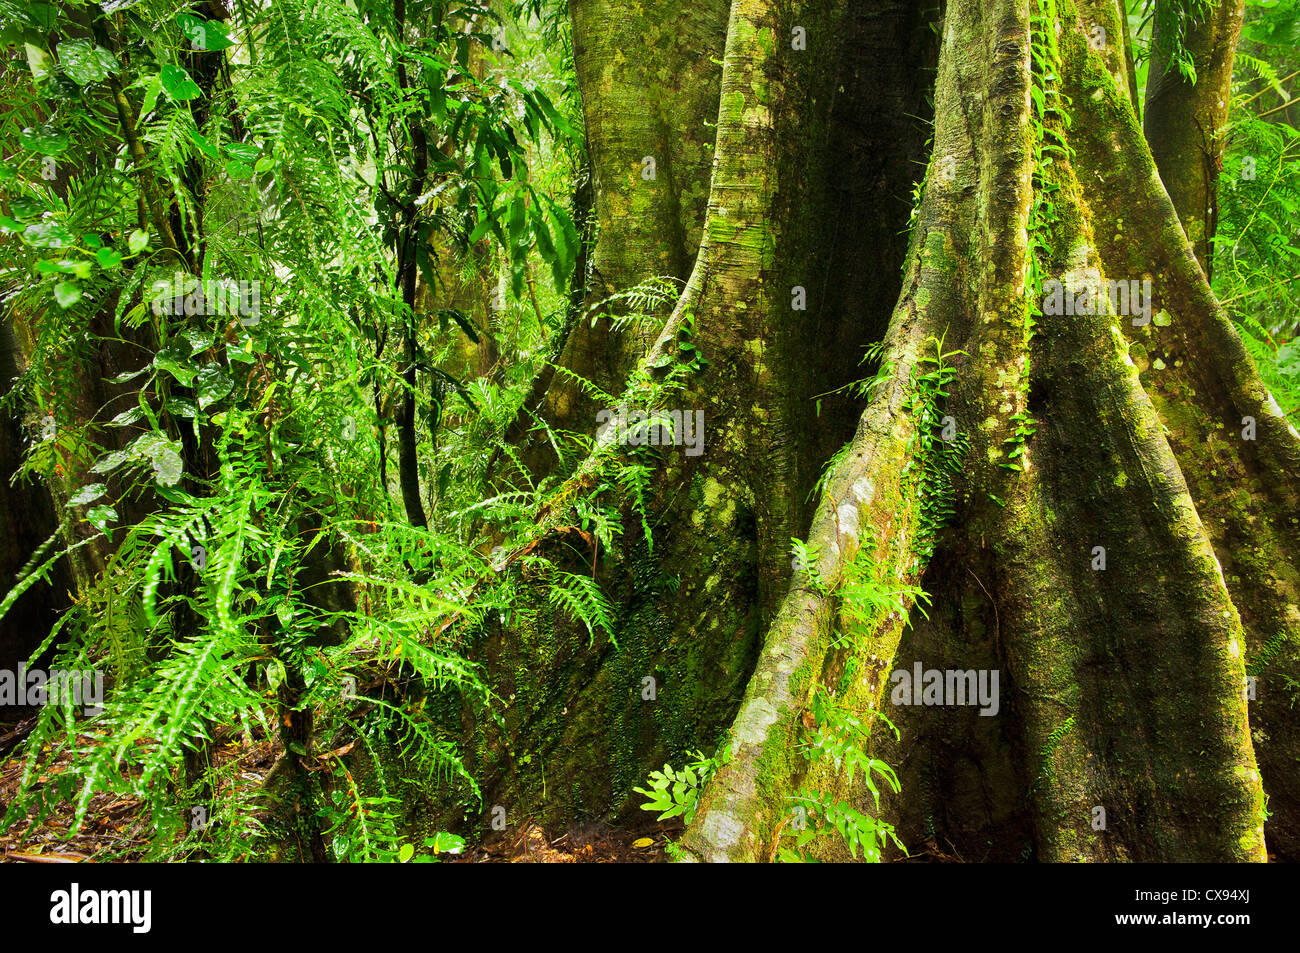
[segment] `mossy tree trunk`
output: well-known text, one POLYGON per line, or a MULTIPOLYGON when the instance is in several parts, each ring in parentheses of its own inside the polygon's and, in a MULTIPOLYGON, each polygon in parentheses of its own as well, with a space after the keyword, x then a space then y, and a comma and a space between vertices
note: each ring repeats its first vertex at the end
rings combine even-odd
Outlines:
POLYGON ((1212 270, 1212 241, 1216 228, 1216 191, 1225 145, 1223 134, 1231 103, 1234 56, 1244 14, 1245 0, 1158 0, 1154 20, 1144 119, 1145 132, 1160 175, 1200 263, 1209 276, 1212 270))
POLYGON ((967 709, 884 706, 902 730, 900 742, 880 747, 899 768, 906 795, 888 809, 910 844, 931 838, 968 858, 1031 856, 1046 860, 1261 860, 1265 857, 1264 792, 1270 794, 1269 846, 1294 856, 1295 739, 1281 715, 1296 668, 1295 507, 1300 440, 1268 395, 1198 266, 1135 118, 1122 51, 1089 46, 1096 24, 1122 36, 1116 4, 1058 2, 1056 20, 1033 2, 957 0, 946 9, 930 176, 908 260, 908 280, 886 340, 892 380, 879 389, 824 493, 811 531, 831 593, 796 579, 776 620, 730 736, 735 757, 714 779, 683 842, 693 859, 766 859, 808 769, 798 751, 809 695, 857 653, 866 676, 850 690, 850 703, 881 706, 893 668, 998 669, 1003 690, 996 718, 967 709), (919 342, 937 338, 965 353, 945 408, 969 439, 956 510, 927 566, 919 565, 913 545, 926 503, 902 491, 907 458, 926 451, 908 400, 919 342), (859 545, 894 579, 921 582, 934 598, 927 618, 904 630, 892 615, 858 629, 846 648, 831 649, 839 611, 833 588, 859 545), (1030 261, 1075 294, 1113 280, 1152 280, 1151 320, 1128 314, 1042 314, 1040 293, 1027 275, 1030 261), (1073 120, 1068 126, 1050 112, 1039 127, 1033 89, 1055 86, 1073 120), (1044 142, 1069 145, 1045 164, 1044 142), (1031 53, 1035 34, 1051 68, 1031 53), (1246 672, 1264 672, 1248 692, 1246 672))
MULTIPOLYGON (((653 341, 635 326, 618 331, 602 313, 628 310, 608 298, 655 278, 686 282, 700 244, 709 185, 727 7, 725 0, 654 0, 644 3, 621 0, 575 0, 570 6, 577 77, 581 94, 597 227, 586 283, 586 313, 568 336, 559 364, 567 370, 615 394, 653 341)), ((571 376, 551 381, 541 413, 553 426, 586 428, 596 409, 571 376)))
MULTIPOLYGON (((505 732, 481 735, 473 760, 491 804, 556 823, 628 809, 648 767, 714 743, 731 718, 791 572, 790 539, 802 534, 811 516, 811 494, 826 459, 850 437, 859 409, 843 394, 819 397, 863 376, 861 343, 879 338, 900 285, 910 188, 924 150, 926 102, 935 41, 925 12, 902 0, 861 10, 832 1, 779 12, 753 3, 733 3, 716 116, 720 147, 713 164, 707 222, 686 288, 646 360, 675 354, 680 333, 695 316, 693 342, 711 362, 667 408, 703 412, 703 452, 696 457, 680 446, 661 449, 647 497, 653 547, 637 531, 641 517, 628 509, 620 550, 571 553, 573 572, 592 573, 615 607, 615 644, 558 619, 486 634, 480 647, 496 693, 510 701, 505 732)), ((656 33, 678 58, 699 45, 675 20, 656 33)), ((601 242, 619 242, 620 228, 642 228, 641 217, 620 213, 601 220, 601 242)), ((579 77, 592 75, 584 60, 583 21, 574 10, 579 77)), ((640 163, 621 167, 632 188, 662 188, 640 178, 640 163)), ((593 168, 611 165, 589 128, 593 168)), ((595 414, 570 425, 596 432, 595 414)), ((553 558, 576 538, 571 533, 554 543, 553 558)), ((583 86, 588 105, 601 87, 583 86)))
POLYGON ((534 762, 503 767, 492 738, 478 748, 490 795, 542 820, 619 811, 645 770, 725 734, 732 757, 711 782, 682 842, 691 860, 766 860, 774 855, 795 794, 806 784, 871 803, 806 760, 810 699, 819 686, 845 691, 844 704, 886 709, 902 739, 876 746, 899 770, 906 795, 885 805, 908 844, 934 839, 970 859, 1113 860, 1264 860, 1266 790, 1270 849, 1295 857, 1297 741, 1285 715, 1300 664, 1295 548, 1300 438, 1271 399, 1207 283, 1137 120, 1132 66, 1120 43, 1096 44, 1095 27, 1123 37, 1122 5, 1112 0, 951 0, 942 13, 927 182, 907 240, 870 246, 907 215, 908 162, 924 149, 902 117, 924 115, 924 78, 932 64, 925 13, 908 4, 734 0, 727 31, 712 182, 703 238, 687 288, 646 361, 655 367, 693 316, 696 343, 711 362, 682 403, 705 409, 708 436, 702 457, 666 456, 654 480, 655 551, 605 554, 595 574, 619 599, 618 648, 564 631, 495 634, 486 648, 498 693, 514 699, 504 735, 534 762), (998 712, 888 704, 891 669, 995 670, 1001 676, 998 712), (888 587, 919 585, 931 595, 927 617, 888 609, 850 626, 839 590, 850 567, 868 566, 888 587), (879 341, 881 375, 865 406, 818 397, 863 374, 857 355, 879 341), (1120 309, 1047 306, 1042 281, 1058 282, 1072 302, 1110 298, 1107 281, 1136 290, 1120 309), (818 562, 790 578, 789 537, 808 538, 818 562), (928 384, 940 353, 956 372, 941 394, 928 384), (644 676, 660 677, 654 705, 637 697, 644 676), (833 463, 813 507, 804 505, 831 454, 833 463), (955 452, 960 473, 934 475, 955 452))

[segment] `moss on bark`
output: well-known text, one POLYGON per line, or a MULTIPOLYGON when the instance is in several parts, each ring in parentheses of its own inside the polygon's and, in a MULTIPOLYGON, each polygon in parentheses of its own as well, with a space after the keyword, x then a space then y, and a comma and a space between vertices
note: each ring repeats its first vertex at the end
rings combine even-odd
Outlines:
POLYGON ((843 395, 824 398, 818 415, 817 396, 862 376, 861 355, 897 294, 900 277, 877 269, 877 248, 898 247, 908 211, 902 201, 925 135, 914 115, 923 112, 927 34, 921 13, 901 1, 869 18, 836 1, 793 10, 753 2, 733 5, 717 115, 718 145, 710 192, 708 224, 689 284, 647 360, 675 352, 679 328, 693 315, 696 344, 711 363, 679 398, 680 406, 704 413, 705 453, 692 458, 676 448, 661 452, 650 498, 653 552, 634 539, 639 516, 626 514, 631 539, 597 565, 597 579, 618 608, 617 646, 589 646, 587 634, 561 621, 552 628, 509 623, 487 654, 495 689, 528 707, 503 735, 484 733, 478 763, 488 776, 489 804, 507 800, 553 822, 620 811, 648 770, 695 747, 711 747, 733 716, 770 621, 790 576, 789 539, 802 535, 812 516, 809 495, 826 459, 851 433, 857 414, 843 395), (852 158, 871 143, 911 144, 863 175, 852 158), (883 104, 823 93, 840 86, 882 90, 883 104), (807 29, 808 49, 796 50, 788 39, 795 23, 807 29), (871 69, 853 55, 863 44, 881 52, 871 69), (653 704, 639 697, 643 679, 654 677, 659 690, 653 704), (837 210, 847 202, 863 214, 837 224, 837 210), (795 285, 806 290, 807 310, 793 308, 795 285), (504 749, 532 754, 534 762, 523 766, 504 749), (842 283, 843 274, 872 276, 842 283))
MULTIPOLYGON (((1100 146, 1133 125, 1128 102, 1102 56, 1091 56, 1079 11, 1063 2, 1060 24, 1043 17, 1074 104, 1078 162, 1088 188, 1080 188, 1066 154, 1059 154, 1038 188, 1054 205, 1047 245, 1029 244, 1032 155, 1023 136, 1029 124, 1030 27, 1026 5, 967 1, 947 5, 932 171, 952 156, 947 184, 954 204, 936 210, 932 177, 925 207, 951 235, 970 236, 955 245, 952 287, 927 289, 931 316, 936 293, 958 320, 929 326, 971 354, 953 389, 951 411, 972 437, 960 508, 929 577, 937 594, 930 621, 903 639, 904 650, 963 669, 997 664, 1003 674, 1002 724, 926 708, 900 713, 903 741, 893 748, 931 808, 946 794, 966 816, 911 816, 906 823, 974 858, 988 853, 980 839, 995 831, 1010 844, 1031 835, 1025 854, 1048 860, 1263 860, 1263 794, 1241 690, 1246 635, 1166 428, 1133 363, 1117 318, 1107 314, 1041 317, 1037 329, 1025 322, 1036 290, 1024 290, 1027 255, 1070 288, 1134 261, 1108 255, 1113 209, 1092 201, 1093 176, 1101 177, 1100 146), (1014 462, 1005 449, 1016 420, 1035 421, 1014 462), (969 570, 984 599, 950 578, 961 566, 969 570), (961 758, 941 757, 957 750, 935 722, 957 726, 961 758), (1092 109, 1110 110, 1109 120, 1078 130, 1092 109), (1095 546, 1106 546, 1106 570, 1094 569, 1095 546), (1099 829, 1095 807, 1107 809, 1107 824, 1099 829), (970 811, 980 797, 999 800, 970 811), (1011 741, 1015 764, 998 739, 1011 741)), ((799 738, 798 712, 818 676, 832 607, 795 585, 778 615, 732 735, 740 756, 716 775, 683 842, 696 859, 766 859, 801 768, 790 751, 799 738)), ((1174 220, 1152 214, 1158 241, 1126 249, 1178 268, 1186 285, 1191 255, 1174 220)), ((1263 405, 1246 364, 1220 371, 1220 392, 1263 405)), ((898 462, 884 450, 853 465, 879 486, 898 462)), ((1107 174, 1160 207, 1158 178, 1122 179, 1110 155, 1107 174)), ((894 665, 913 661, 893 654, 888 622, 866 633, 857 650, 887 649, 894 665)), ((1275 424, 1269 424, 1269 444, 1257 448, 1281 466, 1291 452, 1275 424)), ((872 526, 887 545, 902 526, 873 512, 872 526)), ((1229 340, 1223 327, 1202 314, 1201 336, 1229 340)), ((913 269, 930 244, 925 237, 913 246, 913 269)), ((1149 152, 1138 139, 1131 147, 1153 169, 1149 152)), ((888 403, 878 395, 863 424, 888 403)), ((894 388, 909 380, 903 367, 895 370, 894 388)), ((1194 286, 1183 295, 1205 302, 1194 286)))

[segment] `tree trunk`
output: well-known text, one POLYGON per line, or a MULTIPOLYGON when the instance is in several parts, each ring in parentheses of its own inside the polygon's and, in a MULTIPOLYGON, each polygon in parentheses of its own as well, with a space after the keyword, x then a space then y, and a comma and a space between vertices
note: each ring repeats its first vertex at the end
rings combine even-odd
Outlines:
MULTIPOLYGON (((1293 558, 1282 546, 1282 531, 1294 524, 1298 439, 1264 389, 1194 260, 1137 124, 1116 52, 1089 49, 1089 32, 1099 22, 1119 33, 1114 3, 1057 3, 1059 26, 1030 3, 959 0, 946 9, 931 172, 908 262, 909 279, 886 339, 892 381, 879 389, 823 495, 811 540, 822 545, 821 575, 833 588, 858 544, 871 543, 874 560, 903 581, 921 578, 934 599, 928 618, 903 631, 892 614, 865 628, 850 648, 867 673, 848 701, 881 705, 891 668, 1000 669, 1005 690, 998 717, 914 707, 889 709, 902 730, 901 743, 882 747, 899 765, 906 799, 893 813, 906 840, 939 839, 969 859, 1033 854, 1044 860, 1263 860, 1263 791, 1269 789, 1274 849, 1292 852, 1294 771, 1277 770, 1297 749, 1277 715, 1251 744, 1243 662, 1276 666, 1278 683, 1295 669, 1293 558), (943 336, 966 353, 946 408, 970 439, 953 519, 925 573, 904 541, 924 529, 925 498, 910 498, 897 475, 928 448, 908 399, 920 340, 943 336), (1034 268, 1077 292, 1104 280, 1153 278, 1152 322, 1111 314, 1044 314, 1034 268), (1074 121, 1067 130, 1049 108, 1043 130, 1035 126, 1030 86, 1051 89, 1055 75, 1074 121), (1257 564, 1220 568, 1233 552, 1251 553, 1256 544, 1268 555, 1257 564), (1060 138, 1073 149, 1046 165, 1043 146, 1060 138), (1123 234, 1133 221, 1143 224, 1142 243, 1123 234), (1243 416, 1254 419, 1253 439, 1241 440, 1243 416), (1237 535, 1248 525, 1257 544, 1237 535)), ((767 859, 807 766, 795 752, 811 687, 846 664, 830 644, 838 601, 797 579, 772 629, 730 736, 734 759, 717 773, 683 842, 693 859, 767 859)), ((1270 716, 1263 693, 1253 711, 1262 724, 1270 716)))
POLYGON ((572 571, 592 572, 615 605, 617 647, 555 618, 486 635, 480 648, 497 694, 512 701, 503 732, 489 730, 478 740, 475 766, 490 804, 557 822, 624 809, 648 767, 712 742, 730 719, 790 574, 789 541, 808 525, 811 494, 826 460, 851 434, 857 411, 848 395, 823 396, 862 376, 860 343, 878 339, 901 279, 882 259, 902 260, 911 182, 924 147, 928 63, 933 63, 933 37, 922 11, 902 0, 859 11, 825 3, 792 23, 734 4, 729 44, 718 121, 721 147, 715 161, 708 223, 690 281, 648 360, 674 354, 693 314, 693 342, 711 362, 679 398, 678 409, 703 412, 704 450, 698 457, 676 447, 663 451, 647 497, 653 547, 639 534, 640 515, 625 511, 626 538, 618 551, 574 555, 572 571), (528 764, 512 763, 506 748, 533 753, 528 764), (806 31, 807 47, 795 48, 795 25, 806 31))
POLYGON ((1212 272, 1212 243, 1217 221, 1217 179, 1222 167, 1225 142, 1221 133, 1231 106, 1233 63, 1244 12, 1245 0, 1221 0, 1207 5, 1205 0, 1158 0, 1154 20, 1144 119, 1146 136, 1162 179, 1197 258, 1209 277, 1212 272), (1178 68, 1180 55, 1194 68, 1194 80, 1178 68))
MULTIPOLYGON (((615 394, 653 342, 654 334, 635 326, 618 332, 602 313, 629 311, 626 305, 606 300, 654 278, 686 281, 701 241, 718 104, 718 86, 727 15, 726 0, 655 0, 646 4, 619 0, 576 0, 570 4, 577 77, 582 96, 586 138, 593 182, 598 233, 588 277, 586 305, 592 312, 569 333, 559 363, 563 368, 615 394)), ((562 375, 548 389, 540 413, 550 424, 562 428, 586 428, 598 408, 571 376, 562 375)), ((541 472, 550 466, 532 456, 529 463, 541 472)))
MULTIPOLYGON (((0 553, 0 577, 6 594, 16 581, 16 577, 33 559, 46 541, 58 531, 59 521, 54 501, 47 488, 34 478, 20 479, 15 477, 24 457, 23 406, 15 404, 13 412, 6 414, 0 429, 0 553)), ((75 583, 69 560, 65 557, 57 562, 47 581, 36 583, 21 596, 0 622, 0 670, 13 670, 36 649, 66 606, 75 583)), ((7 390, 19 373, 20 352, 9 319, 0 317, 0 379, 7 390)), ((47 554, 40 557, 35 565, 42 563, 60 545, 56 541, 47 554)))
MULTIPOLYGON (((482 645, 495 691, 513 701, 502 734, 483 733, 476 756, 490 801, 546 821, 617 812, 646 770, 725 734, 731 759, 714 776, 682 841, 687 860, 767 860, 775 855, 801 789, 826 790, 876 814, 870 797, 806 759, 814 694, 830 691, 849 709, 883 708, 902 730, 899 742, 873 745, 899 771, 905 795, 883 809, 908 844, 939 843, 969 859, 1263 861, 1267 791, 1269 848, 1295 856, 1297 738, 1286 717, 1300 663, 1300 588, 1294 556, 1300 440, 1272 400, 1208 286, 1139 125, 1127 52, 1093 37, 1125 33, 1115 0, 952 0, 943 12, 929 171, 909 238, 898 240, 910 175, 905 162, 856 173, 880 154, 924 155, 910 116, 922 115, 929 26, 911 4, 821 4, 792 13, 774 0, 734 0, 727 32, 712 184, 703 240, 688 285, 643 366, 657 369, 687 331, 711 364, 690 380, 682 403, 704 409, 709 439, 702 457, 666 456, 652 483, 654 547, 580 556, 617 600, 616 647, 560 624, 492 633, 482 645), (922 668, 999 674, 996 711, 909 704, 890 685, 918 662, 922 668), (883 602, 865 621, 845 604, 864 571, 884 591, 927 590, 927 617, 883 602), (880 341, 879 374, 866 406, 824 395, 861 376, 856 354, 880 341), (788 539, 805 533, 816 563, 790 579, 788 539), (540 765, 512 761, 509 749, 531 752, 540 765), (637 692, 650 678, 659 690, 652 704, 637 692), (814 508, 804 506, 834 455, 814 508)), ((555 498, 595 484, 587 466, 555 498)))

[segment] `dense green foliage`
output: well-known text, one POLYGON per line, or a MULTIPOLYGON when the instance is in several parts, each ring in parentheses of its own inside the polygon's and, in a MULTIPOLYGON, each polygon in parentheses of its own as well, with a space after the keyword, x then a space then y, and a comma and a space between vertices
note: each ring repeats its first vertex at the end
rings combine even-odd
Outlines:
MULTIPOLYGON (((67 521, 2 608, 47 574, 64 548, 101 554, 81 564, 81 590, 41 648, 57 645, 56 667, 106 669, 114 702, 98 717, 47 706, 27 747, 26 791, 7 818, 35 822, 64 797, 74 800, 78 826, 98 791, 132 792, 150 806, 159 856, 196 849, 231 856, 257 855, 269 814, 217 749, 233 737, 282 737, 292 766, 280 821, 325 836, 331 857, 380 860, 398 855, 399 775, 437 779, 446 798, 474 805, 478 794, 445 727, 425 710, 424 694, 451 691, 486 718, 494 702, 458 647, 466 630, 511 607, 519 574, 491 561, 488 540, 526 535, 538 505, 532 492, 504 493, 484 504, 485 465, 560 325, 580 243, 566 194, 582 159, 563 19, 543 10, 552 43, 545 48, 485 7, 439 3, 241 5, 224 24, 179 4, 145 2, 102 14, 95 6, 6 3, 3 143, 5 316, 27 331, 27 365, 5 408, 38 408, 25 475, 67 492, 67 521), (420 413, 401 438, 418 442, 421 468, 434 471, 430 524, 410 525, 385 478, 396 409, 407 396, 420 413), (106 369, 95 358, 110 350, 121 366, 110 401, 90 409, 80 378, 106 369), (458 355, 487 334, 500 343, 493 373, 465 382, 458 355), (468 279, 499 288, 496 311, 453 307, 453 284, 468 279), (219 822, 181 839, 193 803, 219 822), (367 777, 353 777, 340 754, 369 751, 367 777), (258 292, 216 300, 240 282, 258 292)), ((551 584, 551 602, 599 626, 603 601, 590 579, 552 570, 540 555, 523 555, 518 568, 551 584)))
POLYGON ((1293 420, 1300 420, 1300 318, 1294 305, 1300 271, 1300 114, 1291 94, 1300 69, 1300 2, 1248 2, 1247 23, 1238 47, 1231 122, 1226 132, 1228 147, 1219 189, 1220 210, 1216 236, 1214 290, 1233 316, 1274 397, 1293 420))

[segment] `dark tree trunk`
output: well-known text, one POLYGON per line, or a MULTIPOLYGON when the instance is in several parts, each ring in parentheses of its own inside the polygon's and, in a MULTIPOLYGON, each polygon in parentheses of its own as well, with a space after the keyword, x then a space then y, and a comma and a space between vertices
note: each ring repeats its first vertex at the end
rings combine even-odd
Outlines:
POLYGON ((1144 119, 1146 137, 1162 179, 1197 258, 1209 277, 1212 272, 1212 244, 1217 222, 1217 182, 1225 146, 1223 134, 1231 104, 1234 55, 1244 13, 1245 0, 1218 0, 1200 13, 1204 0, 1158 0, 1154 20, 1144 119), (1181 49, 1196 72, 1194 81, 1179 69, 1176 57, 1181 49))
MULTIPOLYGON (((794 49, 791 24, 735 4, 728 35, 748 38, 728 48, 718 116, 719 143, 706 227, 690 281, 647 360, 674 354, 689 315, 695 315, 694 341, 711 363, 677 399, 676 408, 704 412, 704 451, 691 457, 678 447, 663 450, 649 497, 653 550, 639 536, 640 515, 625 513, 626 537, 618 552, 599 552, 595 577, 615 605, 617 647, 559 620, 487 636, 481 648, 497 694, 512 701, 504 735, 480 738, 475 764, 490 804, 554 822, 624 810, 648 767, 713 742, 731 719, 790 575, 790 539, 804 533, 811 515, 810 495, 827 458, 850 436, 858 412, 846 395, 821 396, 863 376, 862 348, 881 334, 898 290, 912 182, 924 151, 926 100, 935 41, 923 11, 906 1, 850 12, 836 4, 820 4, 798 23, 809 36, 806 49, 794 49), (508 749, 532 753, 529 764, 511 763, 508 749)), ((619 216, 602 220, 602 241, 618 243, 619 216)), ((572 569, 590 573, 593 553, 575 554, 572 569)), ((565 486, 580 487, 590 471, 582 470, 565 486)), ((672 41, 692 50, 696 41, 683 35, 672 41)), ((595 431, 595 417, 572 424, 595 431)), ((584 86, 585 101, 601 92, 584 86)))
MULTIPOLYGON (((16 475, 25 455, 24 411, 29 409, 16 402, 0 423, 0 592, 7 594, 18 576, 59 528, 59 516, 49 490, 33 477, 20 479, 16 475)), ((76 583, 67 558, 58 561, 46 581, 37 582, 25 591, 0 622, 0 669, 13 670, 37 648, 71 598, 76 583)), ((20 354, 9 319, 0 319, 0 385, 6 392, 20 372, 20 354)), ((42 563, 63 545, 58 539, 34 565, 42 563)))

